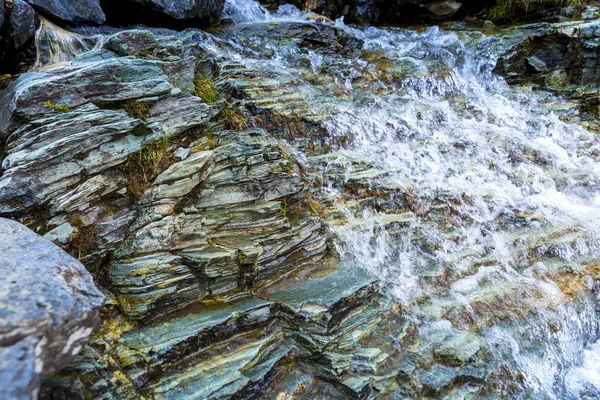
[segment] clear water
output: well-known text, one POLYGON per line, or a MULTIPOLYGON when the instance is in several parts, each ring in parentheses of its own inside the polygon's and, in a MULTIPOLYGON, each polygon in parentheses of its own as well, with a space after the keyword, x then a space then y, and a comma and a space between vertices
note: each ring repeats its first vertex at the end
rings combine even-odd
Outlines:
MULTIPOLYGON (((435 27, 420 31, 348 27, 340 19, 335 26, 364 41, 361 57, 343 59, 315 50, 302 49, 293 43, 272 45, 267 39, 232 41, 227 51, 215 50, 216 56, 228 58, 280 81, 293 83, 308 105, 310 115, 327 115, 324 124, 330 138, 344 138, 347 144, 323 156, 298 155, 304 162, 313 166, 325 181, 324 194, 334 204, 345 223, 334 225, 336 244, 344 263, 359 264, 382 281, 386 290, 400 301, 423 332, 445 326, 476 330, 487 342, 498 364, 525 377, 517 392, 525 398, 600 398, 600 374, 597 302, 588 270, 598 262, 600 231, 600 167, 596 135, 573 122, 577 115, 557 99, 510 86, 492 72, 504 41, 475 32, 446 32, 435 27), (391 193, 388 203, 396 204, 398 213, 410 212, 402 228, 389 229, 389 214, 395 210, 344 200, 343 187, 355 182, 372 189, 384 189, 391 193), (370 84, 358 83, 376 62, 399 66, 399 78, 389 81, 376 76, 370 84), (248 51, 250 43, 272 51, 248 51), (330 82, 315 86, 319 75, 330 82), (379 62, 363 55, 376 53, 379 62)), ((288 5, 272 15, 251 0, 228 0, 224 14, 237 24, 266 23, 307 20, 308 16, 288 5)))

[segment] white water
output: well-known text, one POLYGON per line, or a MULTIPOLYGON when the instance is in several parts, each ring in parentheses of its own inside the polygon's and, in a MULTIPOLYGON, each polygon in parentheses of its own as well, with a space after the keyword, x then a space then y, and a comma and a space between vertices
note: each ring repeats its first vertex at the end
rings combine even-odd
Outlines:
MULTIPOLYGON (((317 159, 301 157, 309 163, 316 163, 328 184, 325 190, 332 202, 341 197, 344 184, 357 181, 369 187, 393 190, 390 202, 398 206, 398 212, 415 211, 413 220, 399 232, 391 233, 386 230, 387 216, 368 204, 350 206, 344 201, 335 201, 340 213, 346 216, 347 223, 333 228, 337 236, 336 244, 344 263, 359 264, 383 281, 385 288, 402 303, 424 332, 449 318, 454 329, 466 329, 464 320, 470 320, 483 334, 498 364, 525 376, 519 394, 525 398, 600 398, 600 373, 597 300, 591 293, 580 295, 582 289, 592 289, 592 278, 581 278, 580 291, 572 300, 552 278, 571 270, 571 277, 598 262, 600 231, 600 164, 595 155, 599 145, 595 135, 572 122, 564 122, 552 109, 561 103, 556 99, 540 97, 527 90, 513 89, 493 73, 499 41, 476 33, 451 33, 433 27, 421 32, 404 30, 354 29, 337 20, 336 26, 364 41, 363 52, 377 52, 411 73, 395 84, 375 79, 369 89, 355 87, 359 76, 372 69, 366 59, 351 59, 340 68, 330 56, 295 46, 273 47, 273 57, 243 54, 240 45, 226 57, 284 80, 302 81, 311 74, 329 74, 333 85, 346 93, 342 97, 306 82, 299 87, 315 115, 326 111, 333 116, 324 123, 330 137, 349 138, 349 145, 317 159), (475 306, 482 303, 497 307, 499 316, 490 315, 489 308, 475 306), (399 205, 407 202, 399 193, 409 194, 410 204, 403 210, 399 205), (299 67, 301 59, 309 60, 309 67, 299 67)), ((250 0, 228 0, 225 15, 238 24, 306 20, 306 15, 287 5, 274 16, 250 0)))

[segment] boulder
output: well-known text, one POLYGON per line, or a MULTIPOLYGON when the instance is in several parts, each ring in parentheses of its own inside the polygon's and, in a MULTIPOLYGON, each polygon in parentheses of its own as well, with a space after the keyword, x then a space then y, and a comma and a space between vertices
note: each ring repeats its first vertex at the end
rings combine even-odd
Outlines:
POLYGON ((600 88, 600 66, 598 62, 598 50, 597 43, 600 38, 600 22, 596 21, 586 22, 574 22, 555 24, 541 24, 531 25, 523 29, 515 29, 511 35, 514 45, 510 46, 499 58, 495 72, 505 76, 510 84, 534 83, 548 89, 573 85, 585 85, 591 88, 600 88), (565 77, 561 71, 568 71, 565 77))
POLYGON ((79 351, 99 321, 99 311, 105 297, 96 287, 91 276, 84 266, 48 240, 42 238, 24 226, 11 220, 0 218, 0 269, 2 277, 0 281, 0 397, 7 399, 34 399, 41 383, 64 367, 79 351))
POLYGON ((122 1, 112 0, 105 0, 101 3, 106 14, 108 22, 112 24, 126 26, 139 23, 177 28, 190 27, 198 27, 211 25, 219 21, 225 2, 224 0, 126 0, 122 1))
POLYGON ((34 37, 36 29, 35 22, 35 14, 32 8, 28 4, 21 0, 14 0, 9 17, 10 28, 12 32, 13 41, 12 45, 15 50, 19 50, 22 46, 34 37))
POLYGON ((43 15, 52 19, 55 19, 69 23, 83 23, 102 24, 105 20, 105 16, 100 4, 100 0, 26 0, 36 11, 43 15))
POLYGON ((5 19, 5 5, 4 0, 0 0, 0 32, 1 32, 5 19))

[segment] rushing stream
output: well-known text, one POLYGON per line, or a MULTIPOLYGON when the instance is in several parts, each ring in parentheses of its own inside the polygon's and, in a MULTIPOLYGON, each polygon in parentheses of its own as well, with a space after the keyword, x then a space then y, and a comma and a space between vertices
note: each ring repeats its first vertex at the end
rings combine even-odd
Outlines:
MULTIPOLYGON (((336 26, 364 42, 361 56, 344 58, 300 49, 292 43, 283 45, 254 37, 234 44, 225 56, 295 87, 308 106, 307 115, 321 115, 329 137, 342 139, 344 144, 325 154, 298 156, 323 174, 325 198, 337 208, 338 220, 333 221, 337 247, 345 264, 359 264, 382 281, 386 289, 401 302, 424 336, 455 328, 477 331, 489 346, 498 364, 522 379, 518 390, 525 397, 563 399, 600 397, 597 299, 583 290, 593 283, 579 275, 597 262, 600 228, 597 217, 600 213, 598 145, 596 135, 565 119, 569 112, 557 99, 510 87, 492 72, 503 41, 474 32, 447 32, 434 27, 419 31, 396 29, 354 29, 337 20, 336 26), (353 184, 386 194, 379 202, 345 199, 343 187, 353 184), (393 79, 374 77, 367 85, 360 79, 369 73, 371 63, 389 65, 393 79)), ((273 16, 256 3, 246 0, 229 0, 224 14, 236 24, 300 21, 310 17, 286 5, 273 16)))
MULTIPOLYGON (((494 364, 494 377, 502 391, 489 396, 552 399, 600 398, 600 352, 597 290, 591 275, 596 272, 600 249, 600 146, 595 134, 578 124, 577 112, 561 99, 523 87, 511 87, 493 72, 499 55, 511 40, 474 31, 447 31, 434 27, 416 30, 349 27, 341 20, 330 22, 287 5, 273 15, 253 0, 228 0, 223 16, 231 22, 209 34, 192 30, 179 34, 188 45, 192 41, 219 62, 221 83, 244 88, 253 107, 304 120, 307 125, 320 127, 322 140, 282 131, 299 163, 306 167, 316 197, 334 233, 334 241, 343 265, 359 265, 381 281, 384 291, 397 299, 405 316, 418 328, 423 353, 435 351, 428 344, 446 335, 465 349, 465 359, 484 347, 490 350, 485 362, 494 364), (344 43, 311 37, 301 46, 291 33, 296 26, 310 22, 345 34, 344 43)), ((101 34, 89 39, 62 30, 43 19, 37 37, 57 46, 39 50, 35 68, 60 63, 80 52, 102 46, 101 34)), ((439 379, 444 380, 445 367, 439 367, 439 379)))

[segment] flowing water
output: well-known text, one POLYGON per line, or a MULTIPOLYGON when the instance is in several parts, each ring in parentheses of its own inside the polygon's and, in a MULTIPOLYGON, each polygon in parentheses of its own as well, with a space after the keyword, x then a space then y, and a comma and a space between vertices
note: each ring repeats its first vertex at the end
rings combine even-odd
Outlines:
MULTIPOLYGON (((557 99, 510 87, 493 70, 504 41, 475 32, 446 32, 435 27, 419 31, 396 29, 354 29, 337 20, 335 25, 350 35, 364 41, 360 54, 345 58, 287 43, 274 43, 268 38, 227 39, 231 47, 222 55, 294 88, 307 107, 306 115, 319 115, 328 135, 345 143, 321 155, 299 154, 304 163, 312 166, 324 183, 323 197, 337 209, 338 218, 332 222, 343 263, 361 265, 382 281, 386 290, 399 300, 423 335, 450 329, 473 330, 486 341, 497 367, 511 372, 515 392, 526 398, 600 398, 600 378, 597 301, 591 275, 599 259, 600 171, 597 135, 572 122, 574 113, 557 99), (364 193, 376 192, 375 198, 348 197, 347 187, 361 187, 364 193), (381 65, 390 75, 375 75, 381 65), (365 84, 365 75, 373 77, 365 84)), ((224 14, 236 24, 275 23, 305 20, 310 17, 287 5, 273 16, 253 1, 229 0, 224 14)))
POLYGON ((77 55, 87 51, 99 49, 103 43, 102 35, 86 36, 68 31, 61 28, 43 17, 38 15, 40 21, 35 36, 36 59, 31 69, 36 70, 53 67, 69 62, 77 55))
MULTIPOLYGON (((575 123, 577 113, 556 98, 509 86, 492 72, 505 41, 476 32, 451 32, 432 27, 423 30, 354 28, 336 20, 335 27, 350 37, 362 40, 362 47, 350 52, 333 51, 328 45, 305 46, 295 40, 243 31, 248 26, 306 23, 315 17, 286 5, 273 15, 252 0, 228 0, 224 15, 234 25, 206 36, 198 45, 221 62, 224 81, 247 83, 258 77, 262 82, 249 102, 312 121, 325 131, 331 146, 311 152, 301 138, 291 140, 300 160, 320 185, 318 195, 326 208, 343 264, 360 265, 382 281, 384 290, 395 297, 424 340, 441 332, 470 331, 487 344, 495 370, 506 370, 506 382, 498 386, 509 397, 561 399, 600 398, 600 352, 596 289, 592 275, 597 274, 600 233, 600 146, 595 134, 575 123)), ((63 34, 56 27, 44 31, 45 20, 37 36, 55 31, 61 38, 48 42, 92 48, 99 42, 63 34)), ((36 66, 62 61, 59 54, 81 52, 77 49, 50 51, 36 66)))

